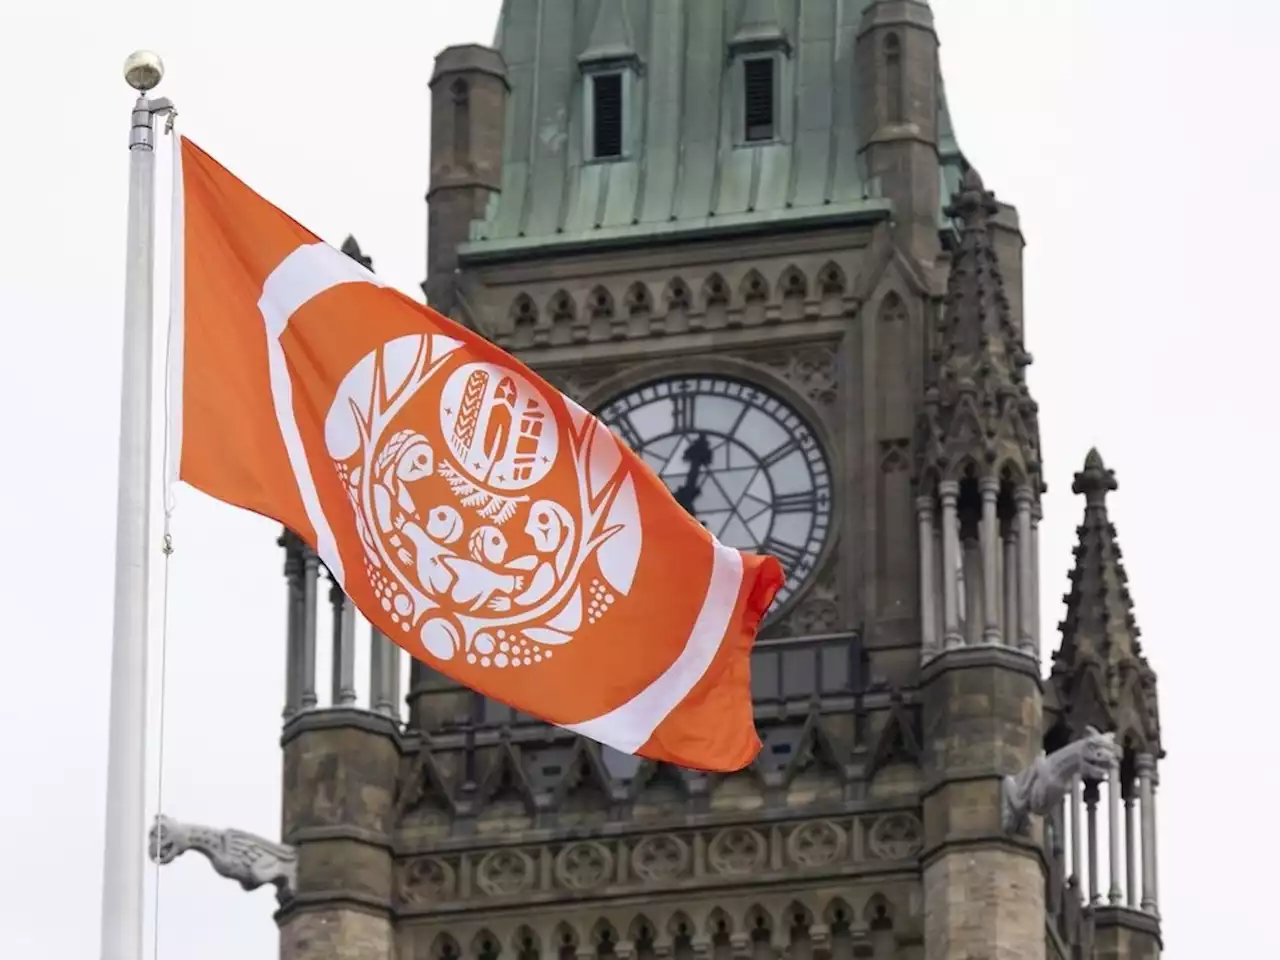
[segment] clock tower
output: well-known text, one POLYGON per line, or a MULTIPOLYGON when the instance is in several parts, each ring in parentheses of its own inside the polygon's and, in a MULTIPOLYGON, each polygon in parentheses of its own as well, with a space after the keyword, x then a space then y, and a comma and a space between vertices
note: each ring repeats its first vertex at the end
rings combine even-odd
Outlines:
MULTIPOLYGON (((438 54, 432 79, 427 298, 431 305, 500 345, 600 418, 664 479, 678 501, 725 544, 778 556, 788 573, 752 657, 752 685, 763 752, 749 769, 716 777, 626 757, 483 699, 414 660, 403 724, 393 695, 400 654, 374 637, 374 712, 293 709, 286 727, 285 840, 299 847, 298 897, 280 911, 285 960, 339 956, 375 960, 772 960, 1155 957, 1160 938, 1154 874, 1154 786, 1160 750, 1153 673, 1115 618, 1074 615, 1051 685, 1041 676, 1039 525, 1043 478, 1036 407, 1027 386, 1019 216, 989 192, 958 148, 945 96, 932 12, 923 0, 508 0, 492 46, 452 47, 438 54), (1058 815, 1015 837, 1000 826, 1001 780, 1093 724, 1118 733, 1127 752, 1116 790, 1085 783, 1058 815), (1128 832, 1129 871, 1108 896, 1097 891, 1097 824, 1128 832), (1098 687, 1112 666, 1135 683, 1098 687)), ((1091 584, 1119 584, 1099 494, 1090 492, 1091 584)), ((306 555, 290 544, 291 613, 306 605, 306 555)), ((289 650, 307 650, 305 614, 295 615, 289 650)))

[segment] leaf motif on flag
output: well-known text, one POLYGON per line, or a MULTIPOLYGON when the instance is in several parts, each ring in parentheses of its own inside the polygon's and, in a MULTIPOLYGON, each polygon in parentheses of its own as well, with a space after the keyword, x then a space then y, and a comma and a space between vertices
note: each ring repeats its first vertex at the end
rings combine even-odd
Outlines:
POLYGON ((400 631, 419 640, 430 657, 495 668, 533 667, 600 621, 612 603, 630 591, 643 544, 640 513, 630 468, 614 437, 594 419, 573 410, 518 370, 433 346, 434 334, 392 341, 360 360, 345 377, 326 418, 326 442, 354 510, 354 521, 366 554, 366 573, 385 612, 400 631))

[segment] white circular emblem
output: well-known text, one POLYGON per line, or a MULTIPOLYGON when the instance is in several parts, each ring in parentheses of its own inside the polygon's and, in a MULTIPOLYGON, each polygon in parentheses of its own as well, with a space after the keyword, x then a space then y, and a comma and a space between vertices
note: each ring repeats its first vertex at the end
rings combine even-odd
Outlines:
POLYGON ((431 657, 499 669, 523 669, 546 663, 581 630, 601 621, 617 598, 630 593, 642 545, 639 509, 630 468, 611 433, 571 403, 558 416, 547 395, 517 370, 458 356, 459 341, 441 335, 413 335, 392 340, 360 360, 342 381, 325 420, 326 445, 351 502, 365 555, 365 569, 386 617, 403 635, 414 636, 431 657))

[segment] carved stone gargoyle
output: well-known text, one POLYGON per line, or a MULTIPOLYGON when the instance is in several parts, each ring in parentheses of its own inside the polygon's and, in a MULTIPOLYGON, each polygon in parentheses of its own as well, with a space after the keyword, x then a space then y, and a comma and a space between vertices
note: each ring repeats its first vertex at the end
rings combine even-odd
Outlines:
POLYGON ((233 829, 220 830, 199 825, 183 823, 161 814, 150 831, 149 855, 156 864, 168 864, 187 851, 193 850, 205 856, 219 875, 235 881, 246 891, 252 891, 266 884, 274 884, 278 901, 283 904, 292 897, 296 886, 297 853, 294 847, 269 841, 255 835, 233 829))
POLYGON ((1009 834, 1025 834, 1029 829, 1029 814, 1049 815, 1070 791, 1076 778, 1100 782, 1107 782, 1112 767, 1121 759, 1122 749, 1116 742, 1114 733, 1103 734, 1090 726, 1083 737, 1048 755, 1042 754, 1027 768, 1017 775, 1005 776, 1001 791, 1003 828, 1009 834))

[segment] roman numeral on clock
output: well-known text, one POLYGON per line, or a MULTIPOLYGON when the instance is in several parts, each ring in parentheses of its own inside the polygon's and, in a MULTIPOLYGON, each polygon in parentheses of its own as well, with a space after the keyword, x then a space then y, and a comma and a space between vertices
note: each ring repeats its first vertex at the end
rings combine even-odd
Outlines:
POLYGON ((772 505, 775 513, 791 513, 816 512, 818 504, 818 498, 815 490, 803 491, 775 496, 772 505))
POLYGON ((806 553, 804 548, 781 542, 770 537, 759 549, 760 552, 776 557, 788 572, 792 571, 804 560, 806 553))
POLYGON ((691 432, 694 428, 695 416, 695 395, 676 393, 671 397, 672 407, 673 431, 679 433, 691 432))

